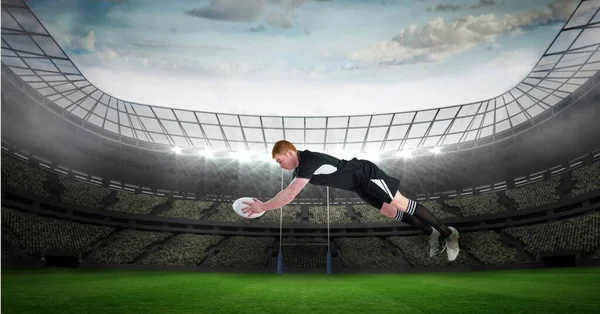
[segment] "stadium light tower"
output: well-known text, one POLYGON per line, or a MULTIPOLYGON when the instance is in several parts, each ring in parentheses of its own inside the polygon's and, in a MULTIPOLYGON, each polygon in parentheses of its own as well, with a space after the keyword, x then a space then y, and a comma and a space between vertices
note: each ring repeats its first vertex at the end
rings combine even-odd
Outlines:
POLYGON ((441 147, 437 147, 437 146, 433 148, 432 151, 434 154, 438 154, 441 153, 441 147))
POLYGON ((173 150, 176 154, 180 154, 182 150, 182 148, 177 146, 176 146, 172 148, 172 152, 173 150))

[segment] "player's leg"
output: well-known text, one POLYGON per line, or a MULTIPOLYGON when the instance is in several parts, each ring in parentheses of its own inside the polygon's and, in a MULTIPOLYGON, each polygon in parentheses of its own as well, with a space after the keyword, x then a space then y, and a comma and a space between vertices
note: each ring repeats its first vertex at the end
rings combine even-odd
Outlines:
POLYGON ((406 214, 402 211, 395 208, 388 203, 382 201, 373 196, 358 193, 359 197, 363 200, 368 204, 377 209, 385 216, 408 224, 424 232, 424 233, 429 236, 434 232, 438 232, 430 226, 424 223, 413 216, 406 214))
POLYGON ((362 177, 366 178, 370 181, 362 183, 365 188, 365 194, 371 195, 385 202, 407 214, 415 217, 436 229, 443 238, 449 261, 455 260, 459 252, 458 239, 458 232, 455 228, 444 225, 426 208, 420 204, 403 196, 399 191, 400 183, 399 179, 389 176, 373 163, 367 160, 362 160, 363 170, 362 177))
POLYGON ((439 221, 426 207, 419 203, 404 196, 397 190, 394 196, 390 203, 392 206, 404 211, 406 215, 414 216, 427 223, 433 226, 440 234, 445 243, 445 248, 447 251, 448 260, 452 261, 455 260, 459 253, 460 249, 458 240, 459 238, 459 233, 455 228, 447 226, 439 221))

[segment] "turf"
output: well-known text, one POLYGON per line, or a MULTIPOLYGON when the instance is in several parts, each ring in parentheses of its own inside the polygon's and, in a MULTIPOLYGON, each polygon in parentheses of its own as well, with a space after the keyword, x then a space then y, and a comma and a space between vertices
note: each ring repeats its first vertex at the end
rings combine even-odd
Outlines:
POLYGON ((2 271, 2 313, 216 313, 390 313, 600 313, 600 267, 460 273, 328 275, 283 274, 280 278, 274 274, 234 274, 163 271, 136 271, 57 269, 2 271))

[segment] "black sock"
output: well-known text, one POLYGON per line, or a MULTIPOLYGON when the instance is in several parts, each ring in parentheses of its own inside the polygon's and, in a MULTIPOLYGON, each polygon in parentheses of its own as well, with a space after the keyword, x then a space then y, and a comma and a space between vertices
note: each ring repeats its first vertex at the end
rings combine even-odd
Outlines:
POLYGON ((406 214, 413 216, 434 227, 439 232, 442 237, 448 237, 452 234, 452 230, 447 226, 443 224, 426 208, 422 205, 414 201, 409 199, 406 214))
POLYGON ((415 217, 410 215, 406 214, 399 210, 396 211, 398 211, 394 219, 404 222, 424 232, 428 237, 433 231, 432 227, 424 223, 415 217))

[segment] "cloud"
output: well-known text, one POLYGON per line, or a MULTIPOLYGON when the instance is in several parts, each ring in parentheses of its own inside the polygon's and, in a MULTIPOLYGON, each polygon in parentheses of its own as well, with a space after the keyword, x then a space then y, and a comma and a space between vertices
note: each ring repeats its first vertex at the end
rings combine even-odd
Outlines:
MULTIPOLYGON (((491 6, 496 6, 497 4, 495 0, 480 0, 478 4, 472 5, 471 4, 470 8, 481 8, 491 6)), ((506 3, 502 2, 502 6, 503 5, 506 3)))
POLYGON ((264 32, 266 29, 264 25, 259 25, 255 27, 251 27, 250 30, 252 32, 264 32))
POLYGON ((247 22, 254 21, 263 15, 267 7, 264 0, 245 0, 241 1, 235 0, 211 0, 210 5, 189 10, 185 13, 192 16, 208 19, 241 22, 247 22))
MULTIPOLYGON (((494 0, 479 0, 478 4, 468 5, 464 5, 452 3, 441 3, 432 8, 426 8, 426 11, 431 12, 454 12, 459 10, 468 8, 475 9, 492 6, 496 6, 497 2, 494 0)), ((504 2, 501 3, 504 5, 504 2)))
POLYGON ((429 12, 453 12, 459 10, 462 6, 458 4, 438 4, 433 8, 427 8, 426 10, 429 12))
POLYGON ((499 34, 516 32, 533 29, 542 26, 565 21, 576 6, 572 1, 564 0, 558 0, 541 9, 515 13, 499 16, 493 13, 474 16, 470 15, 461 17, 451 22, 446 22, 443 18, 438 17, 430 21, 424 26, 411 25, 403 29, 395 36, 389 40, 375 44, 357 52, 350 54, 350 59, 366 62, 379 62, 383 61, 397 63, 409 61, 424 62, 434 62, 443 60, 452 55, 468 50, 481 43, 491 44, 499 34))

